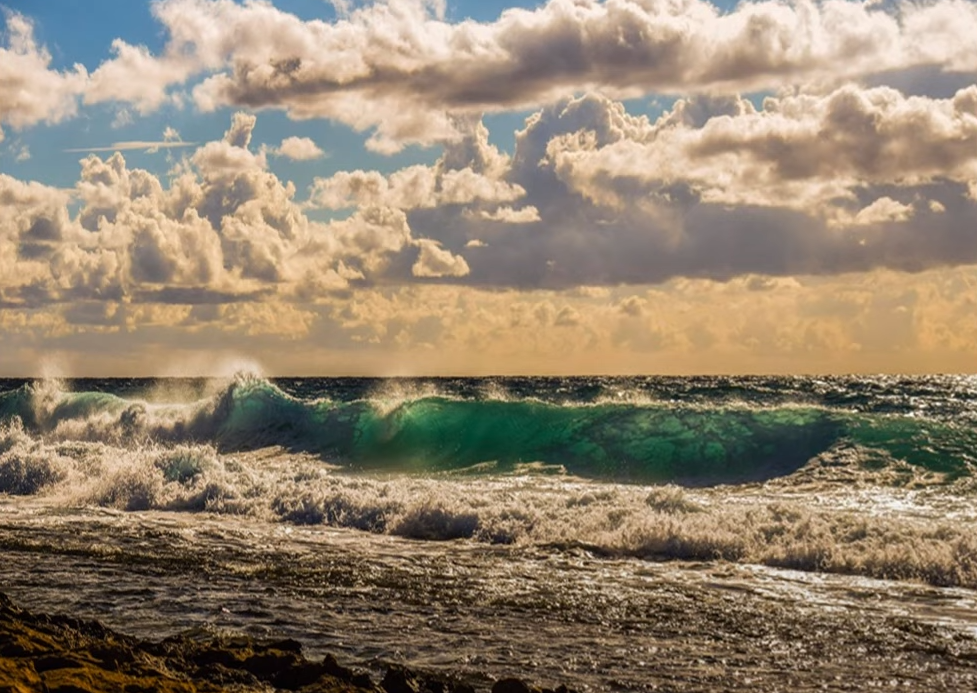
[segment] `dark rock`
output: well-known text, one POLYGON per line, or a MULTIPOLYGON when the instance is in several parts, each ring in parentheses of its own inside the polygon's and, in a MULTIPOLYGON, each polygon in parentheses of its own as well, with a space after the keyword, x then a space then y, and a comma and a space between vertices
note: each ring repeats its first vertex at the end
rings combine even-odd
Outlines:
POLYGON ((328 674, 344 681, 352 681, 354 674, 352 670, 339 664, 335 657, 331 654, 327 654, 324 658, 321 665, 324 671, 328 674))
POLYGON ((280 672, 271 679, 275 687, 283 690, 295 691, 318 682, 325 677, 334 680, 338 678, 329 675, 321 664, 304 662, 292 666, 280 672))
POLYGON ((263 649, 274 650, 285 652, 291 652, 297 654, 301 653, 302 649, 302 644, 294 639, 289 638, 268 643, 263 649))
POLYGON ((33 662, 35 670, 40 673, 61 669, 75 669, 84 667, 84 664, 70 657, 59 655, 36 657, 33 662))
POLYGON ((412 672, 402 668, 396 667, 392 667, 387 669, 386 673, 381 683, 381 687, 388 693, 420 693, 420 683, 412 672))
POLYGON ((260 679, 270 681, 274 679, 280 674, 291 669, 304 662, 300 656, 293 652, 282 652, 273 650, 254 655, 246 659, 243 664, 245 669, 260 679))
POLYGON ((354 685, 361 688, 372 690, 374 689, 374 685, 369 674, 365 672, 360 672, 358 673, 354 673, 352 677, 349 681, 354 685))
POLYGON ((529 686, 526 682, 516 678, 506 678, 497 681, 492 688, 492 693, 542 693, 539 688, 529 686))
MULTIPOLYGON (((379 693, 368 674, 344 667, 331 654, 319 662, 312 662, 303 657, 301 644, 292 639, 261 643, 247 637, 218 637, 195 630, 153 644, 115 633, 97 622, 61 616, 34 615, 15 606, 0 593, 0 693, 102 693, 110 690, 125 693, 226 693, 230 690, 251 690, 268 688, 299 693, 379 693)), ((380 686, 387 693, 474 693, 472 686, 449 678, 416 674, 402 667, 389 667, 380 686)), ((504 679, 496 683, 492 693, 543 693, 518 679, 504 679)), ((570 693, 564 686, 554 693, 570 693)))

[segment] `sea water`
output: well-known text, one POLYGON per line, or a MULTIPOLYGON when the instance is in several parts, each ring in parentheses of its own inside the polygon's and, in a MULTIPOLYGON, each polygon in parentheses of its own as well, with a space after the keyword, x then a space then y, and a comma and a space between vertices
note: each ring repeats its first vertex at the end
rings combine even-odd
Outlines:
POLYGON ((972 690, 977 687, 977 380, 965 377, 710 378, 269 379, 241 374, 229 380, 180 379, 0 381, 0 587, 27 607, 95 617, 127 633, 155 639, 190 629, 299 639, 313 657, 329 652, 368 669, 395 662, 462 676, 485 688, 494 677, 511 675, 588 690, 746 690, 827 689, 972 690))

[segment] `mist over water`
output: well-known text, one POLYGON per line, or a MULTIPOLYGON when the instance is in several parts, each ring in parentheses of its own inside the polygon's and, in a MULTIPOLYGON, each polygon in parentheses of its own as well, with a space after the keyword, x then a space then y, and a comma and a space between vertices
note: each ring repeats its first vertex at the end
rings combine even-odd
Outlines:
MULTIPOLYGON (((336 644, 339 626, 359 635, 339 647, 358 661, 404 661, 464 671, 476 676, 534 662, 546 676, 601 690, 613 679, 635 689, 648 675, 625 673, 637 665, 610 653, 626 643, 581 627, 595 618, 586 583, 600 579, 602 599, 621 602, 610 629, 625 628, 632 608, 666 609, 668 590, 684 590, 682 600, 713 599, 694 585, 717 583, 748 591, 755 619, 795 598, 822 602, 826 611, 812 610, 830 631, 832 609, 841 608, 859 580, 877 580, 871 588, 888 606, 863 618, 896 618, 901 596, 928 584, 927 606, 911 613, 929 627, 971 630, 968 607, 977 586, 977 433, 977 382, 965 377, 889 378, 674 378, 270 379, 242 374, 226 379, 0 381, 0 524, 0 545, 10 557, 7 586, 57 606, 67 589, 80 612, 111 620, 125 604, 129 630, 156 633, 160 622, 249 629, 259 634, 289 633, 320 649, 336 644), (520 633, 512 618, 547 606, 542 614, 556 649, 517 657, 479 627, 520 633), (411 647, 395 644, 409 618, 433 619, 429 607, 475 637, 450 657, 437 656, 445 626, 438 621, 411 647), (586 640, 609 669, 538 663, 559 651, 577 651, 586 640), (429 592, 426 560, 466 574, 464 585, 445 578, 442 595, 429 592), (323 602, 333 609, 363 609, 357 620, 327 628, 313 618, 323 602), (195 600, 173 600, 192 565, 210 564, 206 585, 194 586, 195 600), (499 593, 491 607, 465 607, 473 581, 499 593), (103 593, 107 581, 137 592, 148 579, 148 602, 103 593), (642 570, 653 572, 656 598, 642 593, 642 570), (381 594, 386 607, 356 601, 367 594, 381 594), (523 589, 533 592, 536 607, 519 600, 523 589), (78 579, 65 579, 68 562, 78 579), (389 616, 403 608, 404 623, 389 616)), ((897 628, 886 648, 904 645, 897 628)), ((525 648, 539 647, 527 631, 525 648)))

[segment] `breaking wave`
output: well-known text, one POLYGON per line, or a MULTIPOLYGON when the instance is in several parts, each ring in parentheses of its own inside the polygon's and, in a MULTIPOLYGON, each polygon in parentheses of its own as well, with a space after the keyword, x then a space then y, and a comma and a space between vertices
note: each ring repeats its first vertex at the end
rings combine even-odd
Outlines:
POLYGON ((554 403, 531 398, 465 398, 428 393, 396 398, 373 397, 344 401, 295 397, 263 378, 242 375, 212 395, 188 403, 152 402, 99 391, 67 392, 50 382, 31 383, 0 395, 0 422, 7 426, 21 425, 26 433, 42 441, 101 443, 124 447, 204 445, 223 453, 277 446, 293 452, 306 452, 351 469, 394 472, 504 472, 529 463, 587 478, 637 482, 674 482, 692 486, 764 480, 790 475, 824 453, 846 443, 874 452, 877 464, 905 463, 920 471, 953 479, 971 475, 977 450, 977 435, 972 426, 908 415, 869 413, 801 404, 766 406, 662 402, 614 402, 554 403))
POLYGON ((635 401, 556 402, 495 392, 469 397, 435 391, 340 398, 291 394, 262 378, 241 377, 192 396, 137 396, 124 390, 70 392, 55 382, 33 382, 0 394, 0 494, 33 498, 60 506, 98 506, 128 511, 209 512, 303 525, 339 527, 424 540, 466 540, 498 545, 534 546, 649 559, 720 560, 977 587, 977 541, 975 537, 977 478, 972 472, 977 440, 969 424, 902 413, 864 412, 820 404, 635 401))
MULTIPOLYGON (((977 588, 977 548, 972 485, 947 494, 942 486, 869 487, 864 493, 821 486, 813 494, 792 483, 702 489, 610 483, 533 473, 537 468, 514 467, 509 475, 379 476, 340 474, 314 456, 284 455, 268 450, 220 455, 212 445, 150 445, 136 449, 114 447, 103 442, 39 441, 18 424, 0 426, 0 492, 25 496, 59 507, 99 506, 127 511, 207 512, 301 525, 336 527, 430 541, 462 539, 486 544, 541 547, 561 551, 585 551, 598 556, 669 560, 722 560, 812 571, 833 572, 977 588)), ((847 456, 858 457, 858 448, 842 448, 805 466, 798 476, 804 484, 847 456)), ((19 534, 0 549, 30 549, 34 540, 29 532, 19 534)))

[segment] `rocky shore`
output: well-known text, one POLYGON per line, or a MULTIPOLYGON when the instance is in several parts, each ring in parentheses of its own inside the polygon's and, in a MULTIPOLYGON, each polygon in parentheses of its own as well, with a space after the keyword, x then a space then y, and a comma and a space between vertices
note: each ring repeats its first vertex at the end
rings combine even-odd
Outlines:
MULTIPOLYGON (((182 635, 157 642, 145 642, 115 632, 94 621, 85 621, 66 616, 33 614, 13 604, 6 596, 0 593, 0 693, 269 693, 273 691, 294 691, 300 693, 475 693, 477 689, 468 683, 396 667, 388 668, 378 683, 368 673, 341 666, 331 654, 319 661, 311 661, 303 655, 301 644, 293 640, 259 642, 250 638, 182 635)), ((564 686, 554 691, 536 688, 516 678, 495 681, 491 693, 570 693, 564 686)))

